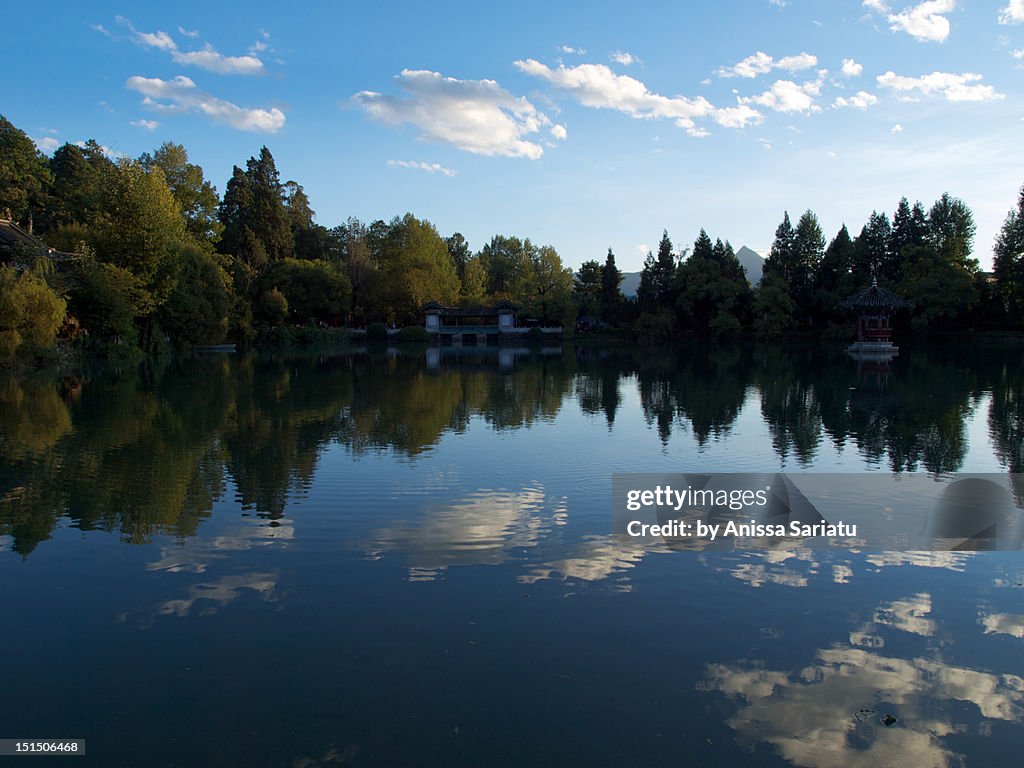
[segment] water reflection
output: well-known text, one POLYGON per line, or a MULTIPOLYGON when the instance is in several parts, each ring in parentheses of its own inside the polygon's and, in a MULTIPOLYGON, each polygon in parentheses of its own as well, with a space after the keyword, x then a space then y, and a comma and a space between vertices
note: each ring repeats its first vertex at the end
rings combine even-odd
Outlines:
MULTIPOLYGON (((586 347, 532 355, 521 350, 436 351, 429 365, 422 349, 289 359, 214 356, 128 370, 103 370, 60 379, 38 376, 25 381, 5 373, 0 382, 0 535, 10 536, 12 549, 27 556, 65 517, 82 530, 118 531, 127 542, 147 542, 156 534, 192 537, 231 484, 242 507, 273 520, 284 516, 291 497, 311 487, 324 449, 337 444, 354 457, 387 452, 415 459, 434 450, 445 435, 465 433, 476 418, 497 432, 525 430, 555 420, 567 406, 586 416, 603 416, 607 430, 628 429, 639 414, 664 449, 710 451, 730 440, 743 414, 756 413, 778 466, 814 467, 827 454, 832 465, 947 474, 963 467, 971 447, 967 429, 978 409, 986 409, 992 464, 1024 473, 1024 365, 1015 350, 911 350, 889 365, 854 364, 837 350, 778 346, 751 348, 741 346, 650 352, 586 347)), ((764 455, 749 432, 739 435, 750 455, 764 455)), ((621 451, 642 453, 646 448, 632 436, 621 451)), ((557 462, 561 458, 538 446, 539 458, 557 462)), ((1015 488, 1018 502, 1024 501, 1024 488, 1015 488)))
POLYGON ((792 764, 812 768, 843 766, 906 765, 944 767, 963 764, 964 756, 954 748, 955 739, 990 735, 993 722, 1024 723, 1024 677, 964 667, 944 658, 949 653, 926 650, 901 657, 883 654, 885 634, 904 633, 927 640, 937 633, 938 623, 931 617, 933 596, 925 592, 878 604, 870 623, 850 633, 849 644, 841 642, 817 650, 808 665, 791 669, 771 669, 753 662, 707 664, 699 690, 723 694, 736 705, 728 723, 744 742, 768 744, 792 764))
POLYGON ((479 491, 465 499, 452 501, 426 510, 422 518, 414 521, 396 520, 387 527, 374 532, 369 555, 375 559, 390 551, 399 551, 407 559, 410 581, 428 581, 436 578, 449 567, 455 565, 495 565, 503 563, 518 549, 535 547, 543 535, 554 525, 564 525, 567 517, 565 499, 548 499, 541 488, 524 488, 516 491, 479 491))
MULTIPOLYGON (((46 664, 87 691, 58 712, 64 719, 95 709, 94 732, 109 724, 152 740, 151 721, 162 720, 174 734, 210 724, 209 744, 251 744, 254 764, 294 765, 413 764, 479 765, 507 746, 509 764, 529 763, 538 744, 561 765, 599 748, 627 763, 642 739, 652 764, 695 763, 830 766, 998 764, 980 738, 1011 742, 1024 720, 1024 686, 1018 661, 1024 623, 1019 604, 1024 572, 1019 556, 979 552, 819 552, 792 540, 769 550, 677 553, 670 544, 610 536, 610 472, 810 469, 946 473, 959 469, 1024 471, 1024 367, 1017 351, 908 350, 889 366, 859 364, 823 347, 734 347, 652 351, 583 347, 533 352, 511 349, 366 351, 303 358, 210 356, 124 370, 96 369, 65 377, 0 378, 0 561, 13 603, 4 634, 27 671, 46 664), (629 737, 592 738, 622 716, 630 718, 629 737), (252 724, 269 713, 280 727, 262 743, 252 724), (123 700, 139 712, 123 712, 101 702, 123 700), (578 727, 576 742, 556 731, 578 727)), ((9 665, 0 686, 12 701, 33 695, 39 680, 9 665)), ((167 741, 160 756, 186 764, 218 764, 220 746, 181 757, 167 741)), ((10 707, 24 731, 44 730, 29 712, 10 707)))

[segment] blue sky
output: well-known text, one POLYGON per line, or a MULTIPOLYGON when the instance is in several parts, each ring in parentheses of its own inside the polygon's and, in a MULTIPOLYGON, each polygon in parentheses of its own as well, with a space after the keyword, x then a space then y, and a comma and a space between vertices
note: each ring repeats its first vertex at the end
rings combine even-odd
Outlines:
POLYGON ((713 236, 766 252, 782 214, 815 210, 829 239, 845 221, 854 235, 874 208, 891 213, 902 195, 929 204, 945 190, 967 201, 979 225, 974 254, 988 266, 994 237, 1024 182, 1024 104, 1024 0, 837 0, 726 0, 715 3, 330 3, 315 11, 300 3, 64 3, 6 8, 6 81, 0 111, 45 149, 92 137, 115 153, 136 156, 168 140, 183 143, 221 192, 232 169, 267 144, 283 176, 304 185, 321 224, 332 226, 353 215, 367 221, 410 211, 435 223, 443 235, 460 230, 477 250, 494 234, 513 234, 555 246, 571 267, 614 248, 621 269, 637 270, 666 227, 678 248, 691 243, 702 226, 713 236))

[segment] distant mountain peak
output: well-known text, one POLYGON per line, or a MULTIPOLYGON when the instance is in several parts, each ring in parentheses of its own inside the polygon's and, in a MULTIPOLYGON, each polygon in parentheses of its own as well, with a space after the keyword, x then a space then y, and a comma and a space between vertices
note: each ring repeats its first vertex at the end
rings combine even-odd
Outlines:
MULTIPOLYGON (((738 260, 745 270, 748 282, 752 285, 756 285, 761 279, 763 270, 764 260, 757 252, 746 246, 742 246, 735 254, 738 260)), ((640 281, 641 272, 625 272, 619 288, 626 297, 635 297, 640 281)))
POLYGON ((742 246, 735 254, 740 263, 745 268, 747 279, 752 285, 756 285, 761 279, 763 271, 764 260, 758 253, 746 246, 742 246))

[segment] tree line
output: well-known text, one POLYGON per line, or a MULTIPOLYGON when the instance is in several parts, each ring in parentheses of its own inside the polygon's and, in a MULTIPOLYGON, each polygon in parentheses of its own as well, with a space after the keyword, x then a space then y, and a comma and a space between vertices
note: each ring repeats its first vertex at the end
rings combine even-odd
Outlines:
POLYGON ((702 228, 692 248, 676 253, 666 231, 655 254, 648 253, 636 298, 634 327, 643 334, 666 337, 685 332, 712 338, 746 332, 767 338, 800 331, 847 339, 851 334, 852 318, 836 310, 841 301, 875 284, 903 298, 913 306, 902 322, 910 332, 1024 328, 1024 188, 1015 209, 1009 213, 995 244, 993 273, 982 272, 972 253, 976 226, 970 208, 961 200, 944 193, 929 209, 902 197, 891 219, 886 213, 874 211, 855 238, 844 224, 828 243, 816 215, 809 209, 793 224, 787 211, 778 227, 760 279, 751 284, 729 241, 713 241, 702 228))
POLYGON ((367 224, 352 218, 330 229, 319 224, 301 184, 283 180, 270 151, 265 146, 242 167, 235 166, 221 196, 180 144, 167 143, 137 158, 111 159, 96 141, 63 145, 46 158, 25 133, 0 116, 0 216, 12 219, 58 254, 23 246, 9 250, 0 266, 0 355, 47 345, 71 317, 93 353, 107 354, 138 349, 148 351, 165 344, 251 343, 259 329, 283 326, 362 327, 375 322, 397 326, 422 324, 421 307, 428 301, 465 305, 507 299, 522 306, 522 315, 542 325, 572 325, 575 314, 571 273, 553 247, 514 236, 496 235, 476 254, 459 232, 444 238, 432 223, 409 214, 367 224))
POLYGON ((675 250, 666 230, 656 252, 647 254, 636 298, 621 294, 622 275, 610 248, 604 261, 586 261, 574 275, 553 247, 514 236, 496 235, 475 253, 460 232, 444 238, 433 224, 409 214, 367 224, 353 217, 331 229, 316 222, 308 195, 297 181, 284 181, 267 147, 233 170, 222 196, 181 144, 167 143, 137 158, 111 159, 98 142, 66 143, 47 158, 25 133, 0 116, 0 212, 59 252, 56 256, 24 247, 9 248, 0 265, 0 357, 50 346, 58 333, 83 338, 89 351, 101 354, 220 342, 252 343, 260 329, 290 326, 418 325, 426 301, 467 305, 507 299, 522 306, 521 316, 543 325, 622 328, 653 339, 686 333, 712 337, 751 333, 766 337, 795 332, 844 335, 851 329, 834 310, 839 301, 875 281, 912 302, 911 329, 926 330, 1024 326, 1024 191, 996 241, 994 274, 981 273, 972 253, 975 224, 965 202, 945 194, 928 209, 901 199, 893 215, 874 212, 855 239, 844 225, 828 245, 815 215, 807 210, 793 226, 787 213, 778 228, 762 274, 751 284, 730 243, 700 232, 691 249, 675 250))

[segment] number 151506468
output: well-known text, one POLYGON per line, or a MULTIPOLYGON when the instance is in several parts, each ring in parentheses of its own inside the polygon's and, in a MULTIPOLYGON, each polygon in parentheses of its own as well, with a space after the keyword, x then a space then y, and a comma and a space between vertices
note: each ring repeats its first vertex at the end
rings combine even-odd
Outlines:
POLYGON ((0 756, 12 756, 45 755, 51 756, 66 755, 85 755, 85 740, 81 739, 0 739, 0 756))

